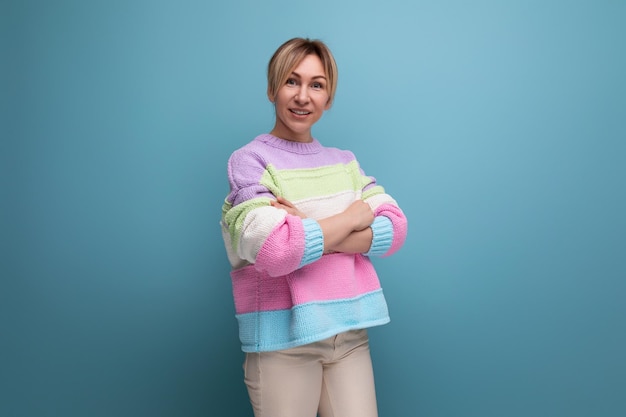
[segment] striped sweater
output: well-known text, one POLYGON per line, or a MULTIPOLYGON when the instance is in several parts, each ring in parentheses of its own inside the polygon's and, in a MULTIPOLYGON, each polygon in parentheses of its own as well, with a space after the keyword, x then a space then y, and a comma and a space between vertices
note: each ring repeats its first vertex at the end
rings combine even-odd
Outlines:
POLYGON ((243 352, 255 352, 285 349, 318 341, 344 331, 386 324, 389 320, 387 305, 375 270, 369 257, 390 255, 401 247, 406 237, 407 225, 406 217, 396 203, 372 177, 366 176, 351 152, 323 146, 316 140, 309 143, 291 142, 265 133, 234 152, 228 160, 229 193, 223 205, 221 223, 226 250, 232 267, 231 275, 236 315, 243 352), (370 249, 366 254, 323 253, 323 235, 317 221, 343 211, 359 197, 368 203, 376 216, 372 225, 373 237, 370 249), (303 219, 269 205, 279 195, 293 202, 307 218, 303 219))

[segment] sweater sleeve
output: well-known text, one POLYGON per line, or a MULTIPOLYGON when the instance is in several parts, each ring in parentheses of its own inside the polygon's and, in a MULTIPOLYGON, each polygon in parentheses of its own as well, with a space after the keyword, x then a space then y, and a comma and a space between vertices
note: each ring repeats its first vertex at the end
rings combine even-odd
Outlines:
POLYGON ((388 256, 398 251, 403 245, 406 239, 407 234, 408 224, 406 217, 402 211, 396 204, 390 203, 385 203, 374 209, 375 216, 375 220, 372 226, 373 235, 372 244, 369 251, 366 255, 371 256, 388 256))
POLYGON ((256 154, 240 151, 233 154, 229 160, 228 173, 230 192, 224 204, 222 212, 222 223, 225 231, 224 235, 226 247, 233 267, 253 264, 256 269, 267 272, 271 276, 280 276, 291 272, 320 258, 323 252, 323 236, 318 223, 311 219, 302 219, 270 205, 270 201, 280 194, 280 190, 271 181, 271 176, 266 175, 265 162, 256 154))
POLYGON ((297 216, 287 215, 284 223, 278 225, 266 239, 255 260, 255 269, 266 272, 271 276, 279 276, 287 274, 317 260, 322 257, 324 244, 323 236, 320 226, 314 219, 302 219, 297 216))
POLYGON ((393 225, 388 217, 382 216, 376 216, 371 226, 372 232, 372 242, 369 251, 364 254, 367 256, 382 256, 388 252, 393 242, 393 225))
POLYGON ((403 245, 406 239, 408 227, 407 218, 396 202, 390 195, 386 193, 383 187, 377 184, 375 177, 368 177, 361 171, 363 182, 362 197, 364 201, 368 203, 375 215, 375 219, 371 226, 373 236, 370 250, 364 255, 371 256, 388 256, 398 251, 403 245))

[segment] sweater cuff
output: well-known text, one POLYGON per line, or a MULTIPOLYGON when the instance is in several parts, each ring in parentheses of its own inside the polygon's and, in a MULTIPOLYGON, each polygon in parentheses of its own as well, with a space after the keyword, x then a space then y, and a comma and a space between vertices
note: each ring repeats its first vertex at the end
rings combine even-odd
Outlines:
POLYGON ((393 241, 393 225, 390 219, 384 216, 376 216, 371 226, 373 236, 371 245, 369 251, 364 255, 369 256, 381 256, 388 252, 392 245, 393 241))
POLYGON ((302 220, 305 234, 305 246, 303 255, 298 269, 321 258, 323 254, 324 244, 324 236, 318 222, 312 219, 306 218, 302 220))

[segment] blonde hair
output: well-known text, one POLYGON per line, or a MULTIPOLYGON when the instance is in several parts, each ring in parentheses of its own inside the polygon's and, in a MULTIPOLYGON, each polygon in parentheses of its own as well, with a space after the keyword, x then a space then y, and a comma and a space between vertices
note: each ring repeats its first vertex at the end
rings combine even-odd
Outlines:
POLYGON ((307 55, 316 55, 321 61, 325 71, 325 75, 327 79, 327 89, 329 96, 328 105, 332 103, 336 90, 338 74, 336 62, 330 50, 325 43, 319 40, 313 40, 306 38, 294 38, 287 41, 280 46, 273 55, 269 62, 267 72, 268 85, 267 94, 271 99, 275 99, 279 89, 283 86, 293 71, 307 55))

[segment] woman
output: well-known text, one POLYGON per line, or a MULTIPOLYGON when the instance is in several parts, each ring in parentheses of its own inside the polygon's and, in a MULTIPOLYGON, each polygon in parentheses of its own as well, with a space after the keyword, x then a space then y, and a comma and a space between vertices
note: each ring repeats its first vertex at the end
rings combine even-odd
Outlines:
POLYGON ((391 255, 403 245, 407 230, 406 218, 394 199, 371 177, 364 174, 352 152, 324 146, 311 134, 312 127, 331 106, 337 83, 337 67, 329 48, 322 41, 294 38, 280 45, 268 64, 268 97, 275 107, 276 119, 272 132, 259 136, 232 154, 228 162, 229 193, 222 209, 222 231, 232 269, 231 276, 240 337, 246 357, 244 365, 245 380, 256 417, 316 417, 377 417, 374 382, 366 328, 389 322, 387 305, 370 257, 391 255))

